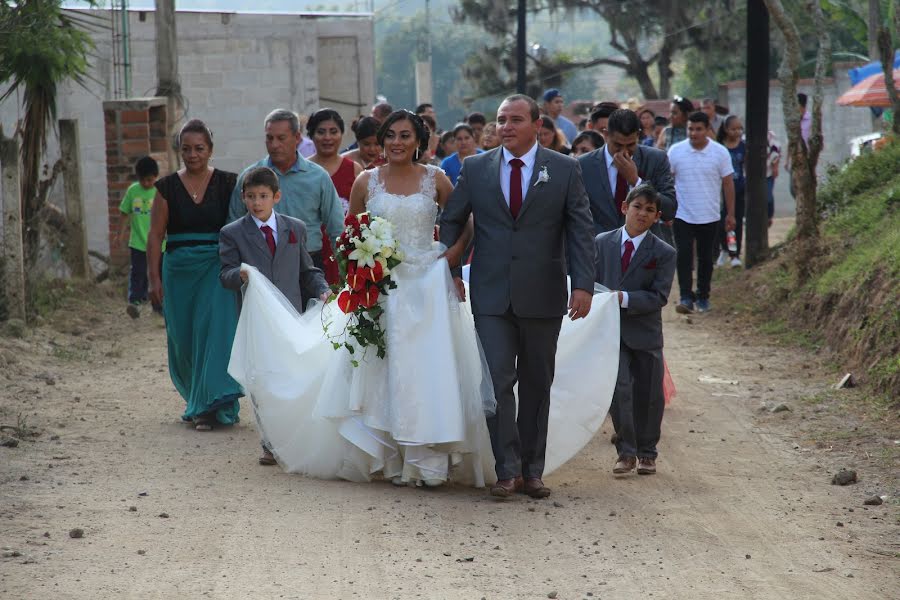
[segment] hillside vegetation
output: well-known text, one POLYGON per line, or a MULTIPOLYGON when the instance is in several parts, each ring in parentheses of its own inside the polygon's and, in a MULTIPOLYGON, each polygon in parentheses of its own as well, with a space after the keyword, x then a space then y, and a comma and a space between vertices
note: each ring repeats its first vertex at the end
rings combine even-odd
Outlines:
POLYGON ((840 168, 832 168, 819 191, 819 203, 825 217, 821 225, 820 253, 812 266, 812 278, 801 285, 793 275, 791 241, 776 248, 771 261, 759 269, 742 273, 728 273, 724 278, 730 302, 759 316, 764 330, 788 335, 825 351, 842 371, 851 372, 892 404, 900 403, 900 248, 900 141, 895 141, 877 153, 866 155, 840 168))

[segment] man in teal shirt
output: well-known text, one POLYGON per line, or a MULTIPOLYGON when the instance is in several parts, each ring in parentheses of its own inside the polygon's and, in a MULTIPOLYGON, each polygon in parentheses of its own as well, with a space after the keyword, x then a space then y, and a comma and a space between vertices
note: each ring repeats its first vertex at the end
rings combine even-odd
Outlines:
POLYGON ((239 177, 230 201, 228 222, 234 221, 248 212, 241 198, 244 174, 254 167, 265 166, 273 169, 278 176, 282 197, 278 205, 278 213, 298 218, 304 222, 308 232, 307 247, 315 265, 322 270, 322 237, 319 233, 323 224, 330 240, 336 239, 342 233, 344 216, 342 206, 329 174, 319 166, 307 160, 299 154, 298 147, 302 139, 297 115, 289 110, 276 109, 266 117, 265 126, 267 157, 246 168, 239 177))

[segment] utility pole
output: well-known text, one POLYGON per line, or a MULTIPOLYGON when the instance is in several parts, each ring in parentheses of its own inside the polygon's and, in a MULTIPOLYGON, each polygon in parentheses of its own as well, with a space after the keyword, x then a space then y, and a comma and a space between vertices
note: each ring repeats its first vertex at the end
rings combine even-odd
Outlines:
MULTIPOLYGON (((176 20, 175 0, 155 0, 155 29, 156 33, 157 81, 156 96, 167 97, 168 130, 168 138, 173 144, 182 116, 181 89, 178 66, 176 20)), ((170 142, 167 152, 171 171, 176 171, 179 165, 178 156, 170 142)))
POLYGON ((526 59, 527 58, 526 49, 526 0, 518 0, 517 11, 517 42, 516 46, 517 68, 516 88, 518 94, 525 94, 527 90, 526 59))
POLYGON ((746 228, 746 265, 751 268, 763 261, 768 253, 768 223, 767 202, 768 196, 766 174, 768 147, 769 54, 769 16, 764 0, 747 0, 747 22, 746 119, 747 139, 745 198, 746 228))
POLYGON ((425 0, 425 25, 424 36, 420 35, 418 51, 418 60, 415 67, 416 87, 416 99, 417 104, 428 103, 433 103, 432 68, 432 53, 430 19, 430 0, 425 0))

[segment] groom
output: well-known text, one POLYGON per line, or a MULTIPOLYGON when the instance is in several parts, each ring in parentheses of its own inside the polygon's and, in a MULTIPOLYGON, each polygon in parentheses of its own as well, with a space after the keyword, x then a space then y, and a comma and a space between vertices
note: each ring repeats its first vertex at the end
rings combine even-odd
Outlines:
MULTIPOLYGON (((551 495, 542 482, 546 446, 551 386, 554 376, 556 347, 562 319, 567 312, 572 319, 584 318, 590 310, 593 286, 593 224, 578 161, 538 145, 536 139, 542 122, 536 101, 522 94, 505 98, 498 111, 497 124, 503 147, 467 158, 441 218, 440 241, 450 247, 458 240, 471 215, 474 219, 474 254, 471 264, 470 289, 475 325, 489 365, 497 403, 496 415, 487 418, 498 481, 489 492, 497 498, 507 498, 519 490, 537 499, 551 495), (572 294, 567 308, 567 263, 571 274, 572 294), (519 382, 518 416, 513 387, 519 382)), ((453 274, 461 288, 459 268, 453 274)))

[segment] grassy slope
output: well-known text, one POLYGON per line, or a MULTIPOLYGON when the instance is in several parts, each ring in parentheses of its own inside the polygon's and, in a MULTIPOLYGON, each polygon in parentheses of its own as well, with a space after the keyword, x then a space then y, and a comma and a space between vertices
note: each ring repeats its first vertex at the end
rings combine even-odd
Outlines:
POLYGON ((893 403, 900 399, 900 140, 879 152, 862 157, 840 170, 832 171, 819 191, 820 205, 828 214, 821 227, 821 251, 813 269, 814 276, 803 285, 798 285, 793 274, 790 241, 775 250, 773 259, 758 269, 743 273, 723 273, 724 292, 730 301, 759 317, 764 331, 780 334, 827 351, 843 370, 852 372, 893 403))

